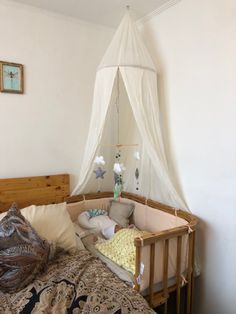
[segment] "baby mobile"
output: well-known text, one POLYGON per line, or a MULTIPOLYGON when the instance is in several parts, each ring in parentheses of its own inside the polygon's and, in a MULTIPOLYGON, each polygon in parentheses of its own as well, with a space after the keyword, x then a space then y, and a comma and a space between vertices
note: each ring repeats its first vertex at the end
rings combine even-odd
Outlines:
POLYGON ((113 167, 114 177, 114 184, 114 199, 118 199, 119 198, 121 193, 123 189, 123 173, 126 169, 123 164, 123 163, 120 162, 121 158, 121 150, 119 149, 115 157, 116 157, 116 162, 115 162, 113 167))
MULTIPOLYGON (((121 151, 119 148, 118 151, 115 156, 116 160, 116 161, 113 166, 114 180, 114 186, 113 190, 114 194, 114 199, 117 200, 120 196, 123 189, 124 182, 123 177, 124 172, 126 169, 123 163, 121 163, 121 151)), ((97 168, 93 171, 95 174, 96 178, 98 181, 98 192, 102 191, 101 190, 101 180, 104 179, 104 176, 106 172, 107 171, 103 169, 104 164, 105 166, 105 161, 103 156, 96 156, 94 163, 96 164, 97 168)), ((138 166, 138 162, 140 159, 140 154, 137 150, 133 155, 136 162, 134 176, 135 176, 136 184, 136 191, 140 190, 139 189, 139 175, 140 175, 138 166)), ((134 146, 132 145, 124 145, 126 146, 134 146)), ((115 145, 121 147, 122 145, 115 145)))
MULTIPOLYGON (((114 194, 114 199, 118 199, 120 196, 123 189, 124 184, 123 175, 126 169, 125 165, 121 161, 122 157, 121 154, 121 150, 123 147, 130 148, 134 146, 139 146, 136 144, 120 144, 119 133, 119 128, 120 124, 119 117, 119 100, 120 96, 119 75, 119 70, 117 73, 117 95, 116 99, 115 104, 117 115, 117 145, 111 145, 111 147, 115 147, 117 150, 115 157, 115 162, 113 166, 114 180, 114 186, 113 190, 114 194)), ((104 179, 104 174, 107 172, 103 168, 105 161, 103 156, 96 156, 94 162, 98 168, 94 170, 95 175, 98 180, 98 192, 102 191, 101 190, 101 179, 104 179)), ((135 166, 135 170, 134 174, 136 182, 136 191, 140 190, 139 189, 139 178, 140 174, 138 166, 138 162, 140 159, 140 154, 137 150, 133 156, 136 162, 135 166)))

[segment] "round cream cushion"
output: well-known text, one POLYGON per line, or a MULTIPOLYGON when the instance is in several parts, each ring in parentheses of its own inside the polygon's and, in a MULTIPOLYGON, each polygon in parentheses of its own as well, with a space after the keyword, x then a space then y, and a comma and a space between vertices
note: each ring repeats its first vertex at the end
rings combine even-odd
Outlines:
POLYGON ((82 212, 78 217, 78 222, 81 227, 87 229, 94 229, 97 231, 101 231, 116 224, 117 223, 106 215, 101 215, 94 217, 90 218, 89 214, 85 211, 86 212, 82 212))

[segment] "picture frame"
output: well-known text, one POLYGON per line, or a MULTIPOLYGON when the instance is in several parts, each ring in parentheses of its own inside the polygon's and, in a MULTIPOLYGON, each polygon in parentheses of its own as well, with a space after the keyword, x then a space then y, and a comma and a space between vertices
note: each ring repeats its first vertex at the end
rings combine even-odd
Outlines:
POLYGON ((23 94, 24 92, 24 68, 22 64, 15 63, 3 61, 0 61, 0 92, 11 93, 23 94))

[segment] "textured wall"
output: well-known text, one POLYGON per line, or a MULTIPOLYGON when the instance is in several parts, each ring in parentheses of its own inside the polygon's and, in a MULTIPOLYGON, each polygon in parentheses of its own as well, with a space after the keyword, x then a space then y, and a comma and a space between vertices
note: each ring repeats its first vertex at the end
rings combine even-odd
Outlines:
POLYGON ((29 7, 18 5, 14 3, 0 0, 0 27, 1 31, 0 48, 0 59, 25 64, 25 95, 0 93, 0 178, 33 175, 41 175, 66 172, 76 175, 79 169, 88 129, 96 68, 100 61, 110 40, 113 30, 82 22, 29 7))
POLYGON ((167 120, 165 135, 169 141, 168 150, 172 152, 175 158, 174 162, 184 195, 192 211, 202 219, 199 235, 199 245, 202 268, 202 274, 198 281, 196 288, 196 314, 235 314, 235 287, 236 271, 234 265, 236 258, 235 244, 236 240, 235 226, 236 212, 236 198, 235 194, 236 186, 236 147, 235 142, 236 126, 235 122, 236 110, 236 40, 236 2, 232 0, 182 0, 181 2, 145 23, 144 27, 145 37, 149 39, 149 47, 155 61, 159 62, 161 95, 163 118, 167 120))

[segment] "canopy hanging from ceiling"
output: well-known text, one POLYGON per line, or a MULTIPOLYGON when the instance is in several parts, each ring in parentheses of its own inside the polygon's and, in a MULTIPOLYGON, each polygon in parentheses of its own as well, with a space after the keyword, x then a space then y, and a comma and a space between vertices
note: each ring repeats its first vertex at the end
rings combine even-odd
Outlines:
MULTIPOLYGON (((120 90, 123 86, 123 104, 126 114, 120 116, 121 121, 120 128, 122 130, 123 140, 137 140, 139 144, 139 151, 141 151, 140 170, 140 184, 138 193, 183 209, 187 209, 186 204, 178 193, 171 179, 168 167, 160 124, 160 115, 158 102, 157 79, 157 75, 155 66, 143 42, 142 38, 132 17, 129 11, 127 12, 116 32, 97 70, 95 84, 91 117, 87 141, 85 149, 79 177, 79 181, 72 193, 75 194, 83 192, 87 189, 90 193, 89 186, 93 173, 94 167, 93 163, 96 155, 104 151, 101 144, 106 141, 111 133, 108 129, 107 124, 114 128, 115 122, 111 124, 111 120, 115 117, 111 107, 114 102, 114 89, 116 92, 117 81, 120 80, 120 90), (132 127, 136 129, 135 133, 130 131, 132 127)), ((130 170, 134 170, 136 166, 131 158, 133 153, 128 148, 123 156, 125 156, 126 171, 124 189, 133 192, 135 180, 133 174, 131 179, 130 170)), ((111 158, 106 166, 109 167, 109 162, 112 163, 111 158)))

